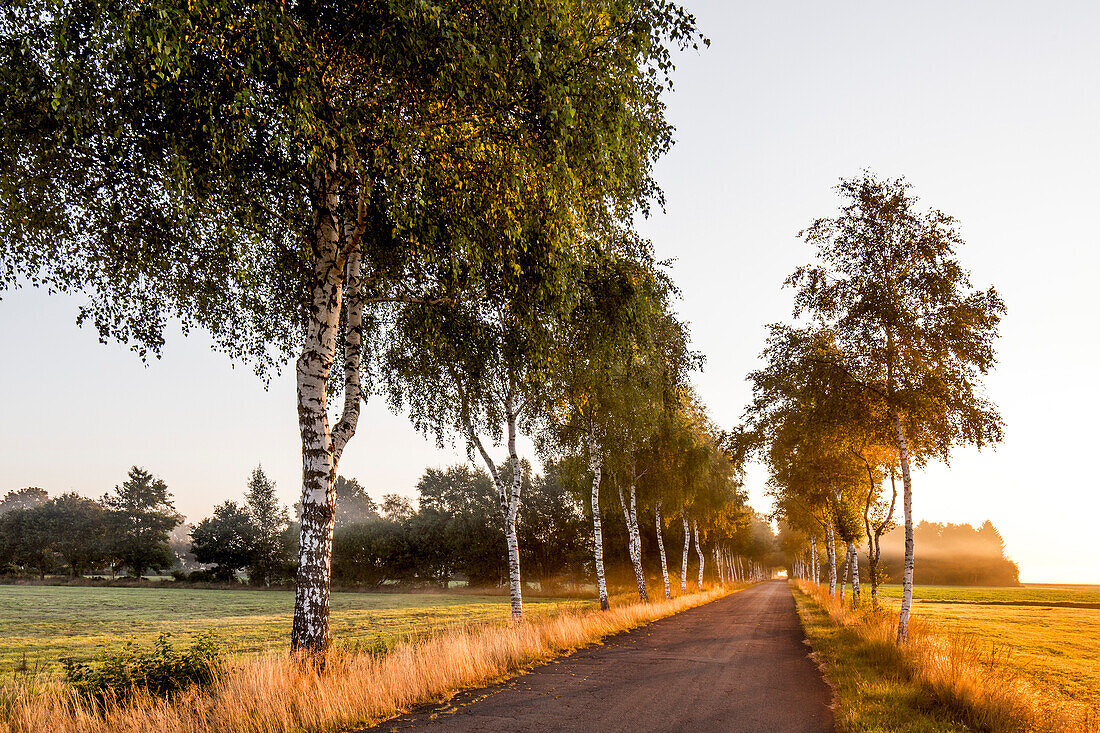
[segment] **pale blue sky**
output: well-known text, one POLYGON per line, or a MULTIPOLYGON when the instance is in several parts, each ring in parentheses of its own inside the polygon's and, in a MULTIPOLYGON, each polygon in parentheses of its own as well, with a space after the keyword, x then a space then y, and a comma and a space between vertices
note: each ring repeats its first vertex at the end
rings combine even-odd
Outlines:
MULTIPOLYGON (((978 522, 990 517, 1001 529, 1026 581, 1100 582, 1093 519, 1100 511, 1093 460, 1098 407, 1095 279, 1100 259, 1094 215, 1100 196, 1100 5, 1090 3, 956 2, 910 3, 854 2, 688 2, 712 42, 711 49, 682 57, 668 113, 678 128, 678 144, 658 168, 668 196, 668 212, 642 224, 663 257, 676 257, 675 277, 685 293, 680 311, 692 322, 695 344, 709 359, 697 383, 716 420, 725 427, 736 423, 750 394, 744 376, 755 366, 767 322, 788 317, 791 294, 779 288, 785 276, 811 254, 794 235, 813 218, 835 210, 835 180, 869 167, 885 176, 907 175, 921 199, 959 218, 968 246, 959 253, 979 286, 995 283, 1007 303, 998 370, 987 382, 1008 423, 1007 441, 994 452, 960 451, 951 467, 933 466, 913 480, 917 518, 978 522)), ((170 335, 163 360, 146 367, 122 347, 98 345, 94 332, 73 326, 78 300, 22 290, 0 300, 0 391, 0 492, 28 485, 99 495, 124 478, 128 465, 139 462, 166 479, 189 518, 201 517, 217 502, 241 494, 248 471, 262 461, 288 504, 296 499, 300 463, 292 380, 280 377, 267 392, 247 368, 234 368, 199 335, 170 335), (15 354, 29 347, 31 360, 15 354)), ((368 407, 340 471, 362 480, 374 494, 411 491, 424 467, 465 459, 461 450, 440 452, 377 403, 368 407)), ((757 506, 764 506, 759 471, 748 486, 757 506)))

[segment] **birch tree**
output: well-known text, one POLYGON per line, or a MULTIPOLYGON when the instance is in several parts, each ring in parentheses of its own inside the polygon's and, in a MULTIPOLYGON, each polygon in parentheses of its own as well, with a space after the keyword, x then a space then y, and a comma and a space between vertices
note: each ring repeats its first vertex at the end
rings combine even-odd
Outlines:
POLYGON ((1005 305, 994 288, 975 290, 955 253, 964 244, 953 218, 935 209, 921 211, 905 179, 885 180, 867 172, 837 185, 844 204, 836 217, 817 219, 801 236, 816 249, 817 262, 798 269, 787 282, 796 289, 796 316, 806 314, 835 334, 838 350, 822 358, 855 388, 879 399, 893 438, 901 473, 906 542, 904 579, 897 640, 905 643, 912 600, 914 557, 911 466, 935 457, 948 462, 953 446, 971 444, 980 447, 1000 441, 1003 421, 982 387, 982 378, 995 364, 994 344, 1005 305))
POLYGON ((512 619, 523 618, 522 585, 517 527, 523 487, 517 441, 521 427, 537 420, 551 346, 549 332, 545 327, 547 310, 553 308, 560 291, 544 282, 548 297, 527 299, 531 291, 524 288, 501 288, 502 298, 490 291, 445 309, 425 309, 406 313, 396 321, 382 367, 390 388, 390 400, 396 409, 407 408, 416 428, 434 436, 440 446, 457 435, 467 444, 468 454, 482 461, 496 488, 507 549, 512 619), (504 446, 505 456, 500 462, 489 453, 494 444, 504 446), (422 347, 430 339, 431 348, 422 347))
MULTIPOLYGON (((301 538, 291 648, 322 662, 328 645, 329 584, 336 468, 358 422, 379 327, 396 311, 454 303, 504 251, 523 277, 540 269, 567 241, 579 211, 589 218, 660 199, 649 167, 672 140, 662 107, 673 48, 699 42, 693 18, 674 3, 567 2, 551 13, 538 6, 476 2, 287 4, 160 0, 150 3, 56 3, 43 0, 13 5, 0 21, 0 210, 1 288, 29 284, 85 296, 78 321, 91 324, 103 339, 127 343, 144 358, 160 355, 167 320, 208 331, 219 349, 269 375, 294 360, 303 469, 301 538), (480 236, 488 229, 500 235, 502 213, 516 200, 539 203, 543 238, 480 236), (579 180, 608 190, 596 198, 576 185, 579 180), (330 423, 330 398, 343 393, 343 404, 330 423)), ((509 234, 526 226, 518 219, 504 227, 509 234)))
POLYGON ((551 389, 547 402, 547 430, 539 443, 546 454, 577 449, 587 455, 592 481, 590 504, 593 526, 594 559, 598 593, 603 607, 607 598, 600 499, 600 485, 605 478, 615 485, 627 530, 627 546, 641 600, 649 599, 642 563, 638 508, 638 483, 648 469, 638 464, 641 446, 652 436, 662 406, 661 399, 669 384, 679 381, 688 361, 684 329, 670 313, 670 301, 676 290, 653 258, 651 244, 625 232, 617 232, 595 242, 590 258, 578 263, 576 298, 554 326, 555 357, 551 369, 551 389))
MULTIPOLYGON (((659 434, 668 414, 681 410, 688 370, 701 360, 687 350, 686 328, 667 312, 666 293, 653 303, 658 306, 645 321, 644 339, 634 346, 632 359, 625 365, 623 381, 630 387, 618 391, 625 400, 608 415, 614 419, 615 428, 608 433, 617 436, 620 446, 613 451, 619 459, 612 462, 614 476, 628 530, 628 548, 640 597, 648 601, 641 549, 641 537, 638 518, 639 492, 644 507, 656 507, 668 487, 647 479, 657 468, 654 451, 658 449, 659 434), (624 482, 628 487, 628 499, 624 498, 621 488, 624 482)), ((658 529, 658 543, 661 549, 663 582, 668 587, 667 568, 660 525, 658 529)))
MULTIPOLYGON (((692 475, 699 470, 696 462, 701 460, 701 454, 692 451, 698 439, 690 420, 691 410, 685 410, 685 405, 691 407, 692 392, 671 383, 662 401, 663 407, 655 433, 641 452, 640 459, 647 465, 643 482, 645 493, 652 497, 656 533, 665 597, 671 599, 671 585, 668 568, 668 559, 664 539, 666 516, 662 514, 663 507, 671 507, 674 515, 677 507, 684 507, 692 475)), ((682 558, 681 581, 681 592, 686 591, 688 547, 684 549, 682 558)), ((691 535, 686 528, 686 516, 684 516, 686 545, 691 535)))

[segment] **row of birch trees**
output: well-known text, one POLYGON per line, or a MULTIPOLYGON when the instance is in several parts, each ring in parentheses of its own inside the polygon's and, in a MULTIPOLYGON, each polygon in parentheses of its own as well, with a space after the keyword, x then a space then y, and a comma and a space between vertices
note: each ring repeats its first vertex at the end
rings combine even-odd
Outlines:
POLYGON ((793 574, 816 582, 825 577, 833 594, 851 578, 853 604, 861 601, 858 552, 866 551, 873 610, 879 611, 877 589, 882 578, 880 538, 899 520, 905 524, 903 593, 896 639, 906 642, 911 603, 915 557, 913 530, 913 470, 932 460, 948 461, 955 445, 987 446, 1001 440, 1003 423, 981 380, 995 364, 994 344, 1004 306, 995 289, 974 289, 956 254, 963 242, 954 219, 935 209, 921 210, 908 182, 865 174, 838 184, 842 205, 835 217, 818 219, 800 234, 815 250, 815 263, 800 268, 786 281, 795 291, 794 323, 771 325, 761 368, 751 375, 755 395, 741 441, 768 464, 770 489, 781 525, 781 541, 793 574))
MULTIPOLYGON (((675 53, 705 44, 692 15, 669 0, 465 0, 299 3, 223 0, 88 1, 27 0, 0 17, 0 290, 29 285, 83 297, 78 321, 95 327, 101 339, 127 343, 143 358, 159 357, 167 329, 203 329, 230 358, 250 364, 264 380, 293 362, 302 453, 301 525, 291 650, 323 661, 329 642, 329 596, 338 465, 370 396, 407 410, 417 428, 443 442, 459 440, 484 462, 496 485, 510 559, 513 615, 522 615, 522 585, 515 524, 521 501, 517 437, 524 431, 549 455, 580 456, 591 473, 596 575, 600 578, 600 503, 613 486, 630 521, 632 556, 641 560, 639 503, 651 496, 657 525, 676 515, 689 525, 702 560, 704 544, 716 550, 738 505, 736 467, 689 397, 684 376, 693 364, 684 327, 669 307, 675 290, 634 227, 634 217, 662 201, 652 166, 673 140, 664 112, 675 53), (677 471, 686 478, 661 491, 642 489, 677 471)), ((723 574, 733 564, 719 551, 723 574)))

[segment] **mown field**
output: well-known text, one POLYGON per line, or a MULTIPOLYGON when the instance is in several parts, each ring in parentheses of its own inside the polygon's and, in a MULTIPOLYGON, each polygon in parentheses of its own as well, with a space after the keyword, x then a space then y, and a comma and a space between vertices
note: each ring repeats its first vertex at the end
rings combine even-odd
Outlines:
MULTIPOLYGON (((1030 585, 1017 588, 968 588, 941 586, 917 586, 914 591, 913 617, 930 622, 940 631, 955 630, 975 635, 992 652, 1036 681, 1100 711, 1100 586, 1030 585)), ((900 602, 901 585, 887 585, 879 589, 885 606, 895 610, 900 602)))
MULTIPOLYGON (((231 654, 249 654, 286 648, 289 641, 294 598, 291 591, 0 585, 0 682, 23 670, 51 674, 60 671, 60 657, 93 660, 102 649, 122 646, 129 638, 146 645, 163 632, 170 632, 174 640, 185 641, 202 632, 213 631, 231 654)), ((505 622, 510 614, 507 595, 477 595, 466 592, 436 593, 333 593, 331 622, 334 644, 376 647, 407 636, 459 624, 505 622)), ((595 605, 590 600, 552 598, 525 598, 525 611, 531 618, 595 605)))

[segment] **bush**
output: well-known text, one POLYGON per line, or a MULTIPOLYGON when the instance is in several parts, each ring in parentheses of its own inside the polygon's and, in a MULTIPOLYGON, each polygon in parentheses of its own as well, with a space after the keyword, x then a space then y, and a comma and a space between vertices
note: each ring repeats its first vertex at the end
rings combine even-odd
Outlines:
POLYGON ((193 685, 207 687, 213 684, 222 673, 224 663, 223 652, 211 633, 199 634, 188 649, 177 649, 172 646, 169 633, 162 633, 154 643, 152 649, 140 649, 130 640, 118 651, 104 653, 96 667, 67 658, 62 661, 68 681, 79 693, 98 700, 107 698, 124 699, 141 690, 158 697, 166 697, 193 685))

